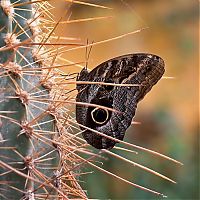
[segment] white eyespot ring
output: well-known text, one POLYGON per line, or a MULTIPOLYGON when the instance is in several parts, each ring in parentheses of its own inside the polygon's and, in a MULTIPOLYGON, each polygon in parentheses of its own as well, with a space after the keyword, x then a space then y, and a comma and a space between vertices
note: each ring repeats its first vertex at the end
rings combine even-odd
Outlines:
POLYGON ((91 115, 93 121, 98 124, 103 124, 108 120, 109 114, 108 110, 99 108, 94 108, 96 109, 92 110, 91 115), (97 121, 94 116, 94 113, 99 110, 102 110, 106 112, 106 119, 103 121, 97 121))

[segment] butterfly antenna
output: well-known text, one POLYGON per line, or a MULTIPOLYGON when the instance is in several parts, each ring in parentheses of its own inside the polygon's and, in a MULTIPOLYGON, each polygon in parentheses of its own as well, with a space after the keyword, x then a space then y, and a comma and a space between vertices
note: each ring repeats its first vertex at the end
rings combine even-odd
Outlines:
POLYGON ((94 42, 93 40, 91 44, 89 51, 87 60, 88 59, 89 61, 89 57, 93 46, 92 46, 94 42))
POLYGON ((86 60, 86 70, 87 68, 88 62, 92 48, 94 46, 92 46, 94 42, 93 40, 92 42, 89 49, 88 55, 86 54, 87 55, 86 60))
POLYGON ((87 71, 88 61, 88 55, 87 57, 88 51, 88 44, 89 42, 87 37, 86 46, 86 55, 85 53, 86 66, 85 67, 87 71))

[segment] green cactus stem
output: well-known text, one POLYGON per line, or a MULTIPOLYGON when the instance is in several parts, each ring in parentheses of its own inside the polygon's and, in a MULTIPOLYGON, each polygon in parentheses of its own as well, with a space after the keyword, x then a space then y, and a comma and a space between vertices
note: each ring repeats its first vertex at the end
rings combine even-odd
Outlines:
POLYGON ((55 122, 55 117, 48 111, 51 103, 50 98, 50 90, 45 85, 42 79, 43 72, 41 68, 41 63, 37 61, 36 57, 34 53, 37 47, 32 45, 22 45, 25 44, 30 44, 36 41, 38 33, 41 30, 36 26, 37 16, 29 0, 17 1, 1 0, 0 4, 0 93, 0 142, 1 146, 0 151, 0 157, 1 161, 0 168, 0 199, 20 199, 24 196, 24 199, 36 199, 40 198, 49 199, 54 199, 59 192, 59 181, 56 177, 59 173, 60 156, 58 148, 53 142, 54 138, 58 137, 58 133, 55 122))

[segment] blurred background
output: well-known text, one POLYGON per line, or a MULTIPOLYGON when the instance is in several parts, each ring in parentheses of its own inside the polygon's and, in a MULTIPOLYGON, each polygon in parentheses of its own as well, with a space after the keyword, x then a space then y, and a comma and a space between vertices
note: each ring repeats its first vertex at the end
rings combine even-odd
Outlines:
MULTIPOLYGON (((168 196, 168 199, 199 199, 199 118, 199 104, 198 99, 199 95, 199 39, 199 2, 194 0, 175 0, 171 1, 165 0, 95 0, 85 1, 86 2, 97 4, 108 7, 113 9, 99 8, 85 5, 73 4, 70 8, 68 16, 72 20, 95 17, 113 16, 108 18, 85 22, 64 24, 57 29, 59 35, 66 37, 79 38, 78 42, 85 44, 87 40, 96 42, 108 39, 147 27, 148 28, 138 33, 105 43, 93 46, 87 65, 91 69, 110 58, 125 54, 143 52, 157 54, 165 60, 166 66, 166 71, 165 76, 173 76, 175 79, 162 79, 152 90, 138 106, 137 112, 134 120, 142 124, 131 126, 126 133, 125 140, 131 143, 155 150, 159 152, 170 156, 184 163, 184 167, 140 151, 138 155, 117 150, 113 150, 124 157, 149 167, 177 181, 177 184, 173 184, 160 178, 141 170, 111 156, 105 155, 108 159, 103 161, 102 167, 127 179, 133 182, 160 192, 168 196)), ((90 167, 86 166, 85 171, 94 171, 94 173, 83 175, 80 179, 82 187, 88 191, 89 198, 112 199, 159 199, 154 195, 131 186, 90 167)), ((68 52, 64 54, 65 58, 74 62, 85 61, 86 49, 81 49, 68 52)), ((59 17, 70 5, 63 1, 56 1, 56 15, 59 17)), ((78 72, 82 69, 76 66, 65 69, 65 71, 78 72)))

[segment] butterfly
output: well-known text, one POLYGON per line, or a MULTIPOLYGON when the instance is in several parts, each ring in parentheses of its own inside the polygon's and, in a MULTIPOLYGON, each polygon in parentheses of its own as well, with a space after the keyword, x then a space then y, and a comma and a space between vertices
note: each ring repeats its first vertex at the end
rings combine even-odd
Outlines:
POLYGON ((136 111, 138 102, 144 98, 144 97, 161 78, 165 71, 163 59, 156 55, 143 53, 136 54, 129 54, 113 58, 99 65, 90 72, 84 67, 77 77, 77 81, 103 82, 104 83, 115 83, 113 84, 107 85, 99 83, 95 84, 77 84, 76 87, 78 93, 76 97, 76 101, 90 104, 92 105, 96 104, 102 107, 96 107, 77 103, 76 108, 76 119, 79 124, 82 131, 82 136, 89 144, 98 149, 110 149, 114 147, 117 141, 111 139, 115 138, 119 140, 123 140, 126 131, 131 124, 131 123, 136 111), (92 131, 93 130, 100 132, 112 138, 108 138, 92 131), (131 86, 124 86, 118 84, 127 84, 131 86), (118 111, 118 112, 111 111, 112 109, 118 111), (108 110, 105 107, 112 108, 108 110), (87 126, 90 130, 86 129, 87 126))

